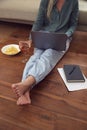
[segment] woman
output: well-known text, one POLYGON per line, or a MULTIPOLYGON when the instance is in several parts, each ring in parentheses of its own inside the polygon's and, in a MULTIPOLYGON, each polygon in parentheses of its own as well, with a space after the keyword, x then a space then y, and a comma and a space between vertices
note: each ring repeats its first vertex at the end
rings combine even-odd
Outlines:
MULTIPOLYGON (((68 37, 67 41, 66 42, 66 50, 64 51, 58 51, 51 49, 42 50, 37 48, 34 49, 34 53, 26 64, 23 74, 23 76, 22 81, 18 83, 12 84, 12 88, 18 97, 17 103, 18 105, 29 104, 31 103, 30 95, 30 91, 33 86, 37 84, 44 79, 47 75, 55 66, 62 57, 63 57, 67 50, 68 50, 72 35, 74 32, 76 28, 78 19, 78 0, 41 0, 39 11, 36 21, 33 26, 32 29, 32 30, 37 31, 45 31, 54 32, 65 33, 68 37)), ((30 36, 29 41, 20 41, 19 44, 20 48, 22 49, 22 48, 26 43, 31 48, 32 40, 30 36)))

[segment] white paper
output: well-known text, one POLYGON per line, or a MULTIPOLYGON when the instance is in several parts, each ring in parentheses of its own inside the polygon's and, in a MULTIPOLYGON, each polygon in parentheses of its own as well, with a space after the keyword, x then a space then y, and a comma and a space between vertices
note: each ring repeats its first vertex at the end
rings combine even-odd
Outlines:
POLYGON ((57 69, 63 80, 68 90, 71 91, 79 90, 83 89, 87 89, 87 79, 84 75, 85 81, 86 82, 81 82, 77 83, 77 82, 72 83, 68 83, 65 76, 63 68, 57 68, 57 69))

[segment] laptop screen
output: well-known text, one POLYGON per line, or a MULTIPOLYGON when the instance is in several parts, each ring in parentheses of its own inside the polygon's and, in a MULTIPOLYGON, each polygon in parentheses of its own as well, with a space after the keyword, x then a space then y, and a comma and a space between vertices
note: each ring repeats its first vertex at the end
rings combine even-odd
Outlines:
POLYGON ((41 49, 49 49, 49 48, 61 51, 65 50, 66 46, 67 35, 63 33, 55 33, 51 32, 39 31, 32 31, 31 33, 31 37, 35 47, 41 49))

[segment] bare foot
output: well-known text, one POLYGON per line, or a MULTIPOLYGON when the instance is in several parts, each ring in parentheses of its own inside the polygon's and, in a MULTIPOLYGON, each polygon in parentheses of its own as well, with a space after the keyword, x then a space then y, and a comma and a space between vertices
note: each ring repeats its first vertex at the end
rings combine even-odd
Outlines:
POLYGON ((31 104, 31 99, 30 98, 29 91, 28 91, 26 92, 25 93, 25 94, 19 97, 17 101, 17 105, 22 105, 31 104))
POLYGON ((27 78, 22 82, 17 83, 13 84, 12 85, 13 92, 18 96, 16 97, 21 97, 28 89, 30 92, 30 88, 34 83, 35 85, 35 81, 36 82, 34 77, 32 76, 30 76, 27 78))
POLYGON ((18 99, 17 101, 17 105, 21 105, 30 104, 31 103, 30 94, 29 93, 31 88, 36 82, 35 78, 32 76, 27 77, 23 82, 21 82, 13 84, 12 85, 13 92, 17 95, 18 99))
POLYGON ((13 93, 14 92, 17 96, 18 97, 19 97, 23 95, 26 90, 27 90, 29 86, 26 86, 28 85, 21 83, 23 82, 18 82, 20 83, 12 84, 13 93))

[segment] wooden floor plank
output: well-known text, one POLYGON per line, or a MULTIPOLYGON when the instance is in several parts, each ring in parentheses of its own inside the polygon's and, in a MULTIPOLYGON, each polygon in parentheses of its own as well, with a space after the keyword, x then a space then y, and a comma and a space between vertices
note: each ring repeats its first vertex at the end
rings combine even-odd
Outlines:
POLYGON ((83 54, 87 54, 87 43, 86 45, 87 41, 87 32, 78 31, 77 30, 74 34, 71 44, 70 49, 71 52, 82 53, 83 54))
MULTIPOLYGON (((8 121, 9 120, 3 119, 1 116, 0 119, 0 129, 3 130, 8 130, 6 129, 11 130, 25 130, 25 127, 20 127, 22 126, 17 125, 17 123, 13 123, 8 121)), ((26 128, 26 130, 32 130, 32 128, 26 128)))
MULTIPOLYGON (((81 126, 80 128, 81 130, 85 130, 86 127, 87 129, 87 121, 85 120, 81 120, 80 118, 76 118, 71 116, 66 115, 62 113, 61 114, 57 112, 58 113, 53 112, 43 109, 40 107, 36 107, 32 105, 28 105, 27 107, 19 107, 12 102, 8 101, 5 100, 1 98, 0 101, 0 106, 4 105, 4 108, 0 107, 0 111, 1 111, 0 115, 0 119, 5 122, 7 123, 5 124, 9 124, 8 126, 9 130, 10 130, 11 125, 12 126, 14 126, 14 128, 24 129, 28 130, 27 129, 31 130, 33 126, 33 130, 39 130, 43 129, 42 130, 46 129, 47 130, 49 128, 50 130, 57 129, 58 129, 58 128, 62 130, 63 128, 67 128, 67 130, 69 130, 71 128, 75 127, 75 129, 79 128, 79 126, 81 126), (7 107, 5 106, 8 106, 8 111, 6 111, 7 107), (28 113, 28 117, 27 115, 28 113)), ((3 129, 3 122, 0 122, 2 127, 3 129)))
POLYGON ((38 105, 36 106, 42 107, 47 110, 50 111, 52 111, 56 113, 60 113, 66 115, 70 117, 74 117, 74 118, 83 120, 87 121, 87 111, 86 113, 87 109, 87 103, 86 105, 83 101, 82 103, 74 100, 72 99, 66 98, 66 95, 65 97, 61 97, 53 95, 52 95, 49 93, 44 92, 46 93, 41 92, 43 93, 39 92, 37 93, 35 92, 32 97, 33 97, 32 102, 33 105, 38 105))
POLYGON ((4 121, 4 119, 8 122, 14 125, 16 125, 17 124, 19 128, 22 127, 26 129, 26 128, 31 129, 31 127, 35 130, 42 130, 40 129, 44 130, 44 129, 48 130, 48 127, 51 130, 53 129, 53 125, 55 120, 55 116, 52 113, 45 110, 31 105, 27 105, 27 107, 23 106, 24 107, 18 107, 14 102, 0 98, 0 113, 1 111, 0 116, 4 121), (8 111, 5 110, 8 109, 8 111))
POLYGON ((77 120, 66 118, 63 116, 64 117, 60 116, 59 116, 57 120, 55 122, 55 126, 54 130, 74 130, 72 129, 77 130, 86 130, 87 128, 87 123, 83 122, 79 120, 77 120))

